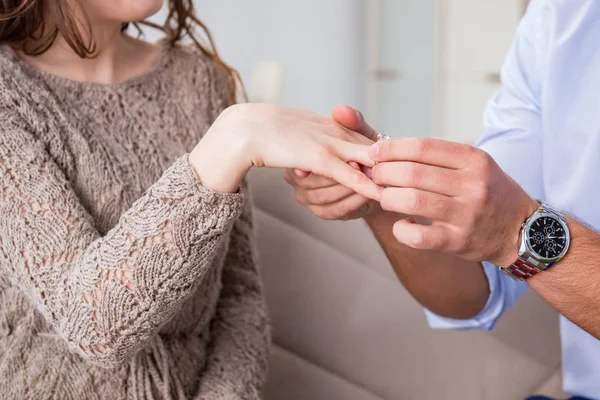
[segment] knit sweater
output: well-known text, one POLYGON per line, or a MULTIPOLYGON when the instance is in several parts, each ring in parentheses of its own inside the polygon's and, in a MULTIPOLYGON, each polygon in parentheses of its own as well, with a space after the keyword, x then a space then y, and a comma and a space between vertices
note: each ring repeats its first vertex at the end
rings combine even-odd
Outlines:
POLYGON ((76 82, 35 69, 19 60, 6 45, 0 48, 0 399, 260 399, 265 376, 270 342, 267 315, 255 256, 251 207, 245 183, 238 193, 222 194, 203 188, 186 157, 228 102, 228 87, 223 70, 198 51, 182 46, 175 47, 164 43, 158 65, 145 74, 116 85, 76 82))

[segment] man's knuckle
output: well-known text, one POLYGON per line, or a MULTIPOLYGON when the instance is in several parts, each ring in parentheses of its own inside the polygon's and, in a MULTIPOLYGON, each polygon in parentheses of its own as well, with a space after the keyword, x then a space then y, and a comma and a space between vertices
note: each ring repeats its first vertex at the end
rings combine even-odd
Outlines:
POLYGON ((329 214, 324 208, 320 207, 312 207, 311 211, 312 211, 314 215, 321 219, 329 219, 327 218, 329 214))
POLYGON ((323 206, 313 209, 313 213, 318 217, 321 219, 326 220, 335 220, 339 219, 339 215, 335 211, 328 207, 321 207, 323 206))
POLYGON ((371 179, 376 183, 380 183, 382 178, 382 165, 380 164, 372 167, 371 172, 371 179))
POLYGON ((476 207, 480 207, 486 204, 490 193, 490 187, 488 182, 484 180, 479 180, 472 182, 469 189, 470 193, 469 193, 476 207))
POLYGON ((431 145, 431 141, 429 139, 421 137, 417 137, 412 139, 412 146, 413 156, 417 159, 421 159, 425 157, 429 153, 431 145))
POLYGON ((450 216, 452 211, 451 206, 449 202, 446 198, 442 197, 437 197, 435 198, 430 200, 430 205, 432 209, 436 210, 436 214, 444 218, 446 218, 450 216))
POLYGON ((495 162, 491 156, 486 152, 478 148, 472 147, 470 157, 472 161, 471 163, 476 169, 484 178, 488 178, 493 171, 493 169, 495 162))
POLYGON ((425 201, 424 197, 420 191, 414 189, 410 189, 406 191, 406 199, 407 207, 409 211, 416 212, 422 209, 425 201))
POLYGON ((381 206, 384 210, 389 211, 392 209, 393 203, 393 196, 394 198, 392 191, 389 189, 385 189, 381 192, 380 203, 381 206))
POLYGON ((329 202, 329 194, 323 190, 315 190, 310 192, 310 199, 312 204, 322 205, 330 203, 329 202))
POLYGON ((309 204, 303 191, 297 190, 296 189, 295 194, 296 201, 302 205, 306 206, 309 204))
POLYGON ((405 170, 404 175, 408 181, 408 186, 416 187, 420 185, 422 181, 423 177, 422 170, 414 163, 410 163, 405 166, 405 170))

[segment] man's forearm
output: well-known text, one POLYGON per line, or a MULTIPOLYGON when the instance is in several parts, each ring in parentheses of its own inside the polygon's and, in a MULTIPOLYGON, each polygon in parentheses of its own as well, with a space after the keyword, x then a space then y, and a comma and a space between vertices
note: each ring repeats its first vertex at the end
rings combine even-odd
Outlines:
POLYGON ((571 218, 567 218, 569 229, 571 233, 571 241, 570 248, 567 254, 558 264, 528 280, 529 285, 535 290, 549 303, 563 315, 581 328, 600 339, 600 235, 571 218))
POLYGON ((467 319, 475 316, 483 309, 489 296, 489 285, 481 264, 477 262, 471 262, 446 254, 429 251, 416 250, 399 243, 393 234, 393 225, 400 217, 396 214, 379 210, 364 219, 375 235, 385 252, 401 282, 417 301, 430 310, 442 316, 458 319, 467 319))
MULTIPOLYGON (((489 288, 487 279, 480 263, 467 261, 450 255, 429 251, 415 250, 399 243, 392 233, 393 225, 399 218, 396 214, 383 211, 379 211, 365 219, 385 251, 399 278, 406 288, 423 306, 440 315, 458 319, 466 319, 478 314, 484 306, 489 295, 489 288)), ((572 218, 567 218, 571 233, 571 247, 565 258, 560 263, 528 280, 529 285, 559 312, 578 326, 600 339, 600 258, 600 235, 572 218)))

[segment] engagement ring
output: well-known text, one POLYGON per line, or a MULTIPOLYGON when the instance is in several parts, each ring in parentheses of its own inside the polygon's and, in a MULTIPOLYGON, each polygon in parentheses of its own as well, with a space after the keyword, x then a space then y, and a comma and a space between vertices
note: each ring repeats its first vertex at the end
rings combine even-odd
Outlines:
POLYGON ((380 142, 385 141, 391 139, 391 137, 390 136, 383 133, 378 133, 377 136, 377 141, 380 142))

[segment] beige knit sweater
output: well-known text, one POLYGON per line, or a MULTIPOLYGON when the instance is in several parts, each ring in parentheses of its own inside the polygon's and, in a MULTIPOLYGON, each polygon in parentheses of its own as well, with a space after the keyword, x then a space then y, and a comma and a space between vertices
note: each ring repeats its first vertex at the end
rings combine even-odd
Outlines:
POLYGON ((42 72, 24 64, 5 46, 0 47, 0 399, 259 399, 266 372, 270 335, 253 243, 251 206, 242 189, 238 194, 218 194, 202 187, 184 155, 192 149, 227 103, 227 85, 221 69, 191 48, 173 48, 164 43, 160 64, 148 73, 117 85, 78 83, 42 72))

